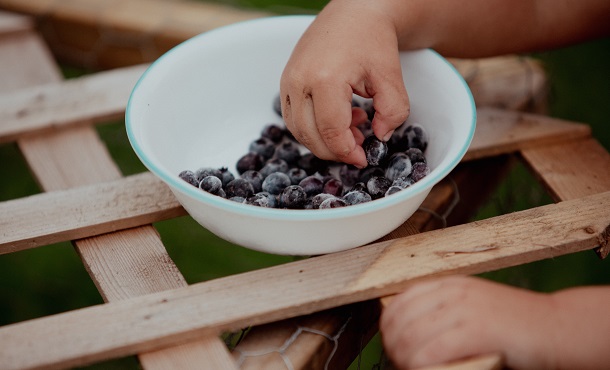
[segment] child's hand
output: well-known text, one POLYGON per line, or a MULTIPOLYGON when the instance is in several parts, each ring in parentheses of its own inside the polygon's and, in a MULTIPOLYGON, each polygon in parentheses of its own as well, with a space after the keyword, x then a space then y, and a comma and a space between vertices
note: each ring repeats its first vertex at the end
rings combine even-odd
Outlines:
POLYGON ((555 308, 549 295, 519 289, 472 277, 445 277, 414 284, 393 299, 383 312, 380 323, 383 342, 387 354, 397 368, 406 369, 444 363, 475 355, 502 353, 509 368, 528 369, 552 368, 555 361, 552 357, 555 321, 555 308))
POLYGON ((299 141, 320 158, 340 161, 363 167, 367 164, 361 144, 364 138, 355 126, 367 120, 365 112, 360 109, 351 109, 352 93, 373 99, 376 114, 372 123, 375 135, 380 139, 387 140, 395 128, 405 121, 409 112, 409 101, 403 82, 397 42, 396 29, 391 19, 373 2, 335 0, 329 3, 305 33, 298 43, 283 73, 280 85, 283 114, 287 127, 299 141))

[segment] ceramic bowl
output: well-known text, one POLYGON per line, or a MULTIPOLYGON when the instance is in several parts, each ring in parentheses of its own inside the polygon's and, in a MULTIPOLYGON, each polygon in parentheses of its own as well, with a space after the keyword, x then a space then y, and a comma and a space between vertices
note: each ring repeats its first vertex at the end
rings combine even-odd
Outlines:
POLYGON ((411 102, 411 114, 408 121, 420 123, 428 132, 430 142, 425 154, 432 172, 420 181, 396 194, 366 203, 340 208, 317 210, 270 209, 238 203, 205 192, 181 180, 178 175, 182 170, 204 167, 227 167, 236 175, 235 163, 248 150, 249 144, 260 136, 262 128, 269 123, 283 123, 272 106, 278 93, 280 76, 296 42, 314 18, 310 16, 275 16, 242 22, 219 28, 194 37, 171 49, 148 68, 134 87, 126 111, 126 128, 130 142, 136 154, 148 169, 166 183, 189 214, 205 228, 232 243, 268 253, 290 255, 315 255, 335 252, 363 245, 376 240, 398 227, 416 211, 434 185, 446 176, 458 163, 466 152, 474 133, 476 111, 470 90, 460 75, 448 61, 432 50, 405 52, 400 55, 405 83, 411 102))

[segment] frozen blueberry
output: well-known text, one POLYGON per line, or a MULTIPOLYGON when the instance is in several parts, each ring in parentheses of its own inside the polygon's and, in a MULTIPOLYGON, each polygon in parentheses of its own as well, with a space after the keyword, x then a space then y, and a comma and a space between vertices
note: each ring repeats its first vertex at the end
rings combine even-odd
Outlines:
POLYGON ((263 167, 264 163, 264 158, 260 154, 253 152, 249 152, 240 158, 236 164, 236 168, 239 174, 241 174, 249 170, 253 170, 258 171, 263 167))
POLYGON ((410 159, 412 163, 421 162, 422 162, 426 163, 427 161, 425 156, 423 152, 418 148, 410 148, 405 151, 405 153, 410 159))
POLYGON ((360 170, 359 179, 358 181, 366 184, 371 177, 380 176, 385 176, 385 171, 382 167, 376 166, 370 166, 360 170))
POLYGON ((286 161, 282 159, 278 158, 273 158, 268 160, 265 164, 260 170, 259 172, 265 177, 269 176, 271 173, 278 172, 287 173, 290 167, 286 161))
POLYGON ((423 162, 418 162, 414 164, 413 163, 413 167, 412 171, 411 176, 410 176, 413 181, 416 182, 420 180, 430 173, 430 170, 427 164, 423 162))
POLYGON ((424 153, 426 149, 428 144, 428 135, 425 129, 419 124, 415 123, 407 126, 403 133, 403 139, 408 141, 408 148, 418 148, 424 153))
POLYGON ((386 190, 385 196, 388 196, 396 193, 402 190, 403 190, 403 188, 396 186, 390 186, 387 191, 386 190))
POLYGON ((275 150, 275 143, 271 139, 264 137, 260 137, 260 138, 250 143, 249 150, 256 153, 260 154, 265 160, 271 158, 275 150))
POLYGON ((411 161, 409 157, 405 152, 399 152, 392 155, 389 160, 385 172, 385 177, 392 181, 400 177, 405 177, 410 175, 412 170, 412 165, 411 161))
POLYGON ((388 148, 386 143, 380 140, 374 135, 369 135, 371 136, 366 137, 362 145, 366 156, 367 162, 369 166, 377 166, 381 164, 383 160, 386 156, 388 152, 388 148))
POLYGON ((348 205, 343 199, 334 197, 332 197, 323 201, 320 205, 319 209, 339 208, 348 206, 348 205))
POLYGON ((343 196, 343 200, 349 205, 354 205, 371 201, 372 199, 371 195, 366 192, 367 191, 359 190, 351 190, 343 196))
POLYGON ((221 167, 219 170, 221 175, 222 185, 223 183, 223 188, 231 181, 235 179, 235 178, 234 174, 230 171, 229 171, 227 167, 221 167))
POLYGON ((257 193, 262 191, 262 184, 264 180, 264 176, 258 171, 250 170, 248 170, 241 175, 241 178, 244 179, 252 184, 253 189, 254 193, 257 193))
POLYGON ((296 167, 292 167, 294 168, 289 169, 287 173, 287 174, 291 180, 292 185, 298 185, 304 178, 308 176, 307 172, 304 169, 296 167))
POLYGON ((263 128, 261 132, 261 136, 267 138, 271 140, 275 143, 277 144, 278 143, 283 139, 284 135, 284 129, 278 125, 274 124, 268 124, 263 128))
POLYGON ((241 178, 236 178, 230 182, 226 185, 225 190, 227 198, 231 198, 237 196, 241 197, 246 199, 254 194, 254 190, 252 184, 246 180, 241 178))
POLYGON ((371 195, 372 199, 377 199, 383 197, 391 185, 393 183, 388 179, 381 176, 372 177, 367 183, 366 182, 368 193, 371 195))
POLYGON ((278 204, 277 197, 267 192, 258 192, 245 200, 245 203, 256 206, 268 208, 277 208, 278 204))
POLYGON ((245 198, 238 196, 233 196, 235 197, 231 197, 227 199, 238 203, 245 203, 245 198))
POLYGON ((219 191, 222 190, 222 180, 216 176, 208 175, 202 179, 199 185, 199 188, 209 193, 216 195, 218 195, 219 191))
POLYGON ((353 166, 354 165, 342 164, 339 170, 339 175, 342 181, 345 186, 350 187, 354 185, 355 183, 359 181, 359 177, 360 171, 357 167, 353 166))
POLYGON ((316 172, 322 172, 327 170, 329 166, 328 161, 323 160, 308 152, 302 155, 297 163, 297 166, 305 170, 308 175, 314 174, 316 172))
POLYGON ((319 193, 309 199, 311 199, 311 203, 312 209, 319 209, 322 202, 327 199, 335 197, 334 195, 325 193, 319 193))
POLYGON ((290 179, 286 173, 280 172, 275 172, 268 175, 265 179, 262 184, 262 190, 269 193, 276 195, 280 194, 286 187, 291 185, 290 179))
POLYGON ((284 208, 295 209, 300 209, 304 208, 306 201, 307 196, 304 190, 300 186, 296 185, 290 185, 285 187, 279 196, 280 207, 284 208))
POLYGON ((220 179, 222 178, 222 174, 220 170, 215 168, 207 167, 202 167, 195 171, 195 174, 198 180, 199 181, 208 176, 214 176, 219 178, 220 179))
POLYGON ((273 109, 280 117, 284 116, 282 114, 281 101, 281 97, 278 93, 273 101, 273 109))
POLYGON ((392 182, 392 186, 394 186, 404 189, 412 185, 414 182, 410 175, 407 177, 400 177, 396 179, 392 182))
POLYGON ((200 186, 199 185, 199 182, 194 172, 190 170, 185 170, 181 172, 178 174, 179 178, 196 187, 200 186))
POLYGON ((292 141, 287 141, 277 145, 274 152, 273 157, 285 160, 289 165, 296 165, 298 162, 301 156, 299 149, 296 143, 292 141))
POLYGON ((302 180, 299 184, 304 190, 308 197, 311 197, 323 192, 324 184, 323 180, 315 175, 310 175, 302 180))
POLYGON ((328 179, 324 184, 323 189, 323 193, 326 193, 331 194, 335 196, 340 197, 343 195, 344 187, 343 182, 339 179, 333 177, 333 178, 328 179))
POLYGON ((354 184, 350 190, 351 191, 355 191, 357 190, 366 192, 368 191, 365 182, 356 182, 358 183, 354 184))

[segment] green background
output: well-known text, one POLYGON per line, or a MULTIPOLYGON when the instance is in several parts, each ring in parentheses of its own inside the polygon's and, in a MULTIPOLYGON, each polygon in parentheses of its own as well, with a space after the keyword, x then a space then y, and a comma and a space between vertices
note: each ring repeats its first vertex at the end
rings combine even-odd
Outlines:
MULTIPOLYGON (((70 242, 67 242, 0 256, 0 326, 101 303, 101 299, 70 242)), ((610 99, 610 39, 603 39, 563 49, 532 55, 542 61, 550 81, 550 116, 591 124, 594 135, 606 149, 610 149, 609 105, 610 99)), ((203 229, 187 216, 155 224, 171 256, 189 283, 193 283, 291 261, 294 257, 278 256, 256 252, 229 244, 203 229)), ((550 291, 577 285, 610 283, 606 262, 598 259, 592 251, 566 256, 484 274, 488 278, 540 291, 550 291)), ((518 165, 477 215, 478 219, 533 207, 552 202, 523 165, 518 165)), ((40 192, 15 144, 1 144, 0 149, 0 201, 22 197, 40 192)), ((145 170, 129 146, 122 121, 98 126, 98 131, 125 175, 141 172, 145 170)), ((261 9, 280 14, 316 13, 326 2, 318 1, 227 0, 219 2, 240 7, 261 9)), ((364 352, 359 364, 354 364, 352 368, 370 369, 378 367, 381 349, 377 336, 364 352)), ((134 358, 127 358, 94 365, 90 369, 132 369, 138 366, 134 358)), ((87 72, 65 65, 64 71, 67 78, 87 72)))

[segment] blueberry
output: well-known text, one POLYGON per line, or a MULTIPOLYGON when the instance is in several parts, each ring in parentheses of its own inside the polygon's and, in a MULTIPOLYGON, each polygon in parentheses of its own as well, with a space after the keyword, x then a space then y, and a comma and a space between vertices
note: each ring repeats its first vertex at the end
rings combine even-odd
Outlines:
POLYGON ((388 179, 381 176, 372 177, 367 183, 366 182, 368 193, 371 195, 372 199, 377 199, 383 197, 391 185, 393 183, 388 179))
POLYGON ((366 184, 371 177, 380 176, 385 176, 385 171, 383 168, 376 166, 370 166, 360 170, 359 177, 358 181, 366 184))
POLYGON ((245 203, 251 205, 268 208, 277 208, 278 204, 277 197, 267 192, 258 192, 245 200, 245 203))
POLYGON ((385 177, 392 181, 400 177, 405 177, 410 175, 412 170, 412 164, 410 159, 408 155, 403 152, 399 152, 392 155, 389 160, 385 173, 385 177))
POLYGON ((349 190, 352 191, 357 191, 355 190, 367 192, 368 191, 365 182, 358 182, 349 190))
POLYGON ((308 175, 314 174, 316 172, 323 172, 327 170, 329 166, 329 162, 317 157, 311 153, 306 153, 302 155, 297 163, 297 166, 305 170, 308 175))
POLYGON ((264 158, 260 154, 253 152, 249 152, 240 158, 236 164, 236 168, 239 174, 241 174, 249 170, 254 170, 258 171, 263 167, 264 163, 264 158))
POLYGON ((334 197, 332 197, 323 201, 320 205, 319 209, 339 208, 348 206, 348 205, 343 199, 334 197))
POLYGON ((200 181, 204 178, 208 176, 214 176, 219 178, 220 179, 222 178, 222 174, 220 170, 215 168, 207 167, 202 167, 195 171, 195 175, 196 175, 198 181, 200 181))
POLYGON ((377 166, 381 164, 383 160, 386 156, 388 152, 388 148, 386 143, 380 140, 374 135, 369 135, 371 136, 366 137, 362 145, 366 156, 367 162, 370 166, 377 166))
POLYGON ((330 198, 335 198, 335 196, 331 194, 324 193, 320 193, 310 198, 311 200, 311 205, 313 209, 319 209, 322 202, 327 199, 330 198))
POLYGON ((202 179, 199 185, 199 188, 209 193, 216 195, 218 195, 220 190, 222 190, 222 180, 216 176, 208 175, 202 179))
POLYGON ((281 97, 278 93, 273 101, 273 109, 280 117, 284 116, 282 114, 281 101, 281 97))
POLYGON ((404 189, 402 188, 394 185, 389 187, 384 196, 388 196, 396 193, 404 189))
POLYGON ((323 192, 324 184, 323 180, 315 175, 310 175, 302 180, 299 184, 304 190, 308 197, 311 197, 323 192))
POLYGON ((250 143, 249 150, 256 153, 260 154, 265 160, 270 159, 273 154, 275 150, 275 143, 271 139, 264 137, 260 137, 260 138, 250 143))
POLYGON ((412 185, 414 182, 410 175, 407 177, 400 177, 396 179, 392 182, 392 186, 394 186, 404 189, 412 185))
POLYGON ((223 188, 231 181, 235 179, 235 178, 234 174, 230 171, 229 171, 227 167, 221 167, 219 170, 221 174, 221 178, 223 186, 223 188))
POLYGON ((281 143, 277 145, 274 152, 273 157, 285 160, 289 165, 296 165, 298 162, 301 156, 299 149, 296 143, 292 141, 286 141, 288 142, 281 143))
POLYGON ((284 208, 295 209, 303 209, 305 205, 307 196, 304 190, 300 186, 296 185, 289 185, 283 189, 279 197, 280 207, 284 208))
POLYGON ((308 176, 307 172, 304 169, 296 167, 292 167, 294 168, 289 169, 287 173, 287 174, 291 180, 292 185, 298 185, 304 178, 308 176))
POLYGON ((426 149, 428 144, 428 135, 425 129, 419 124, 415 123, 407 126, 403 133, 403 139, 408 141, 408 148, 418 148, 424 153, 426 149))
POLYGON ((416 182, 420 180, 430 173, 430 170, 427 164, 423 162, 418 162, 414 164, 413 163, 413 167, 412 171, 411 176, 410 176, 413 181, 416 182))
POLYGON ((199 182, 194 172, 190 170, 185 170, 181 172, 178 174, 179 178, 196 187, 200 186, 199 185, 199 182))
POLYGON ((353 166, 354 165, 342 164, 339 170, 339 175, 344 185, 350 187, 354 185, 355 183, 359 181, 359 177, 360 171, 357 167, 353 166))
POLYGON ((289 165, 285 160, 277 158, 273 158, 268 160, 265 164, 260 170, 259 172, 265 177, 269 176, 271 173, 278 172, 287 173, 289 170, 289 165))
POLYGON ((422 162, 426 163, 427 161, 425 156, 423 152, 418 148, 413 147, 406 150, 405 153, 410 159, 412 163, 421 162, 422 162))
POLYGON ((281 172, 275 172, 268 175, 265 179, 262 184, 262 190, 271 194, 276 195, 280 194, 286 187, 291 185, 290 178, 285 173, 281 172))
POLYGON ((268 124, 263 128, 261 132, 261 136, 267 138, 271 140, 276 144, 280 142, 283 138, 285 133, 284 129, 278 125, 274 124, 268 124))
POLYGON ((372 199, 371 195, 366 192, 367 191, 359 190, 351 190, 343 196, 343 200, 349 205, 354 205, 371 201, 372 199))
POLYGON ((254 194, 254 190, 252 184, 246 180, 241 178, 236 178, 230 182, 226 185, 225 190, 227 198, 231 198, 236 196, 246 198, 246 199, 254 194))
POLYGON ((241 175, 241 178, 251 183, 254 193, 257 193, 262 191, 262 184, 264 180, 264 176, 258 171, 250 170, 248 170, 241 175))
POLYGON ((340 197, 343 195, 344 187, 343 182, 339 179, 332 177, 334 178, 331 178, 325 182, 323 188, 323 192, 326 193, 331 194, 335 196, 340 197))

